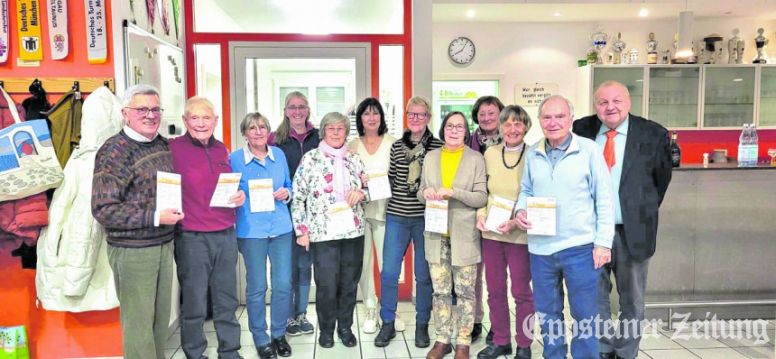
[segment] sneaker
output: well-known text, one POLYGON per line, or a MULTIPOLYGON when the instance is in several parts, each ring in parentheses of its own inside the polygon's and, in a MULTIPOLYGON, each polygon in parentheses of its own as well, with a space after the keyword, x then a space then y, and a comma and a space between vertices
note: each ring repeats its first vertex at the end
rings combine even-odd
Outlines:
POLYGON ((310 323, 306 317, 306 314, 302 313, 297 316, 296 321, 298 324, 300 333, 303 334, 312 334, 314 331, 314 326, 310 323))
POLYGON ((396 313, 395 318, 394 324, 394 328, 396 332, 403 332, 405 329, 405 324, 400 318, 398 313, 396 313))
POLYGON ((366 313, 365 319, 363 323, 362 330, 365 334, 372 334, 377 332, 378 326, 378 317, 376 308, 369 308, 366 313))
POLYGON ((302 334, 299 324, 296 319, 288 319, 287 322, 286 330, 286 334, 290 336, 297 336, 302 334))

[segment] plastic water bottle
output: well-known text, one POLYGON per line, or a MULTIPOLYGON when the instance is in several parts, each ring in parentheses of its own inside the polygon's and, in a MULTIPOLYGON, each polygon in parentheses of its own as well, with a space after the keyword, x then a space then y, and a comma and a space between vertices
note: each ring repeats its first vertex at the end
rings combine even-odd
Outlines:
POLYGON ((753 122, 750 126, 750 167, 756 167, 758 162, 759 156, 759 148, 758 137, 756 127, 753 122))
POLYGON ((738 167, 744 167, 748 166, 749 151, 747 146, 749 141, 749 131, 748 124, 743 124, 741 133, 739 139, 738 150, 737 163, 738 167))

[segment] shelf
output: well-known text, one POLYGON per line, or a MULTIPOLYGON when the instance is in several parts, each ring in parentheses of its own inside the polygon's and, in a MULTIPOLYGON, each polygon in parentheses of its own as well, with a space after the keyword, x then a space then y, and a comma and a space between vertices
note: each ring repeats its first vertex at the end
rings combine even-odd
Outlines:
POLYGON ((753 106, 753 103, 709 103, 707 102, 703 105, 708 106, 753 106))

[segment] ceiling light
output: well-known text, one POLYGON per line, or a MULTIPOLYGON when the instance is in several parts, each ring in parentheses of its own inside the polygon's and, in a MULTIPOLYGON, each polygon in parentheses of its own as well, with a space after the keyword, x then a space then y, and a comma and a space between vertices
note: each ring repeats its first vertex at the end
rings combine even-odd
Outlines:
POLYGON ((692 11, 682 11, 679 15, 678 44, 677 50, 675 57, 685 59, 693 54, 692 45, 692 31, 694 20, 694 15, 692 11))
POLYGON ((471 18, 470 19, 475 17, 476 13, 473 9, 471 9, 466 12, 466 14, 467 18, 471 18))
POLYGON ((735 78, 731 81, 736 82, 741 82, 744 80, 741 78, 735 78))
POLYGON ((561 15, 561 13, 557 11, 553 13, 553 16, 558 17, 562 16, 561 15))
POLYGON ((649 14, 649 10, 646 8, 642 7, 639 12, 638 15, 640 17, 647 17, 649 14))

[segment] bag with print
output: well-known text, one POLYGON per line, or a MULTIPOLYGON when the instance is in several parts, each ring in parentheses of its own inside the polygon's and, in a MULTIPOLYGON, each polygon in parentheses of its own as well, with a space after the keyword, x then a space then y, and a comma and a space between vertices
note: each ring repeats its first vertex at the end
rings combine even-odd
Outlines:
POLYGON ((0 130, 0 202, 24 198, 58 186, 63 179, 64 175, 58 160, 51 140, 51 136, 45 120, 21 121, 13 101, 5 90, 0 87, 15 123, 12 125, 0 130))
POLYGON ((0 327, 0 359, 30 359, 29 348, 25 328, 24 326, 15 326, 11 327, 0 327))

